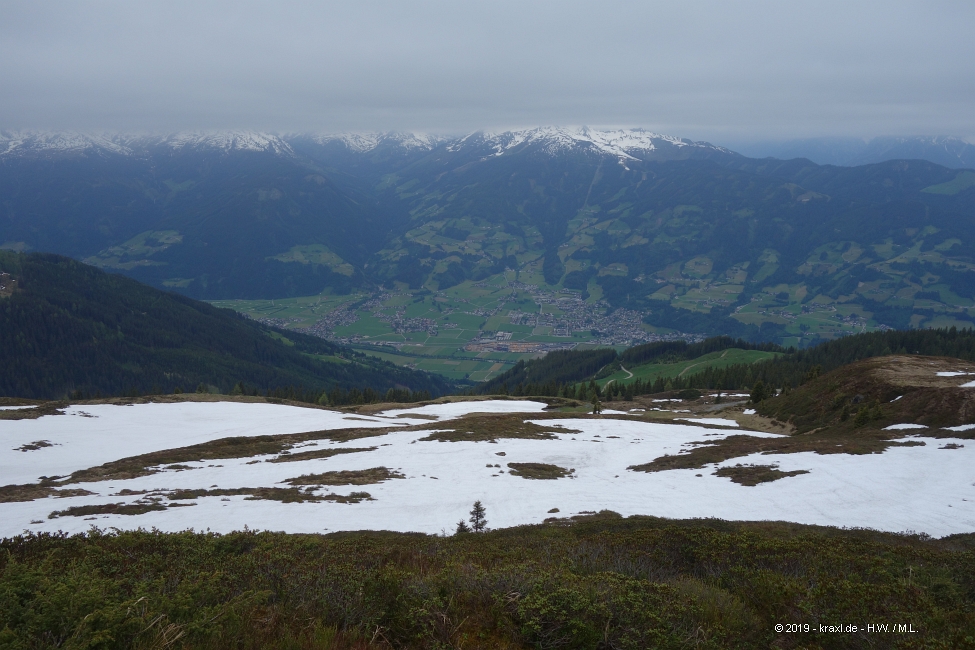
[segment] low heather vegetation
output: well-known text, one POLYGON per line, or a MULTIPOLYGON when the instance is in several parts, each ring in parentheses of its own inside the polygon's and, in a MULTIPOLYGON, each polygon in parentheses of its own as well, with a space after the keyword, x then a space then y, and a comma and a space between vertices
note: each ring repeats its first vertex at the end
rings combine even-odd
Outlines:
POLYGON ((972 648, 975 635, 975 542, 970 535, 942 539, 771 523, 685 522, 605 514, 553 521, 545 525, 447 537, 385 533, 348 533, 323 536, 244 532, 227 535, 139 532, 25 536, 0 541, 0 644, 7 648, 322 648, 367 650, 385 648, 622 648, 916 648, 972 648), (839 635, 819 630, 819 624, 910 623, 915 634, 857 632, 839 635), (810 632, 776 632, 777 623, 809 623, 810 632))

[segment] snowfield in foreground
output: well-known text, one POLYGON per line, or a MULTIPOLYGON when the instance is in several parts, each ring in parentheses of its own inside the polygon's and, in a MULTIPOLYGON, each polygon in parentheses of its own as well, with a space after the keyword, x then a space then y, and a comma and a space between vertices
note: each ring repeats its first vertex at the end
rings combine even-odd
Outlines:
MULTIPOLYGON (((890 448, 882 454, 853 455, 804 453, 748 456, 705 467, 645 473, 626 468, 691 448, 689 443, 718 440, 730 435, 772 436, 738 429, 619 419, 534 419, 544 403, 500 400, 446 404, 360 415, 280 405, 225 402, 68 407, 66 414, 19 421, 0 420, 0 481, 1 485, 34 483, 42 476, 60 476, 122 458, 225 438, 355 428, 394 428, 343 442, 322 439, 299 443, 291 452, 341 452, 328 457, 288 462, 266 462, 277 454, 186 463, 147 476, 63 485, 92 491, 90 495, 0 503, 0 538, 29 530, 79 532, 94 524, 101 528, 230 531, 244 528, 302 532, 378 529, 449 534, 478 498, 486 506, 490 528, 542 522, 545 518, 608 509, 627 515, 641 514, 677 518, 714 517, 731 520, 786 520, 800 523, 924 532, 937 536, 975 530, 975 445, 970 441, 910 436, 924 445, 890 448), (554 439, 499 439, 495 441, 422 441, 431 431, 398 431, 399 426, 452 420, 471 412, 524 413, 524 419, 559 432, 554 439), (362 472, 383 467, 393 472, 380 482, 312 487, 309 494, 346 496, 367 491, 357 502, 315 501, 300 503, 249 499, 247 495, 219 495, 174 501, 167 499, 172 490, 228 490, 242 488, 291 488, 286 479, 328 472, 362 472), (748 463, 777 466, 781 473, 802 470, 809 472, 749 487, 715 475, 716 468, 748 463), (50 513, 80 506, 143 503, 155 493, 161 506, 184 505, 135 515, 103 514, 49 518, 50 513), (540 463, 565 469, 568 475, 551 481, 513 475, 507 463, 540 463)), ((704 420, 702 424, 727 425, 734 421, 704 420)))

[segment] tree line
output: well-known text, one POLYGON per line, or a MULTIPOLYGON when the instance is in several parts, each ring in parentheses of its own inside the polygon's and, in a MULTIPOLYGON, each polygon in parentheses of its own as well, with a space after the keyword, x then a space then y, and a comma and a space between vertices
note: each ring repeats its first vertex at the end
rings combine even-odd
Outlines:
MULTIPOLYGON (((595 397, 608 400, 618 399, 629 400, 636 396, 676 390, 750 390, 760 382, 769 388, 792 389, 821 374, 862 359, 893 354, 911 354, 952 357, 975 362, 975 330, 951 328, 899 331, 893 330, 857 334, 826 342, 805 350, 783 349, 773 344, 754 345, 724 337, 716 337, 699 343, 669 342, 652 343, 625 350, 619 359, 651 359, 650 363, 671 363, 694 358, 729 347, 783 352, 777 357, 752 363, 740 363, 721 368, 709 367, 692 374, 668 378, 622 380, 600 387, 592 376, 588 381, 561 381, 553 374, 536 381, 524 381, 511 385, 504 383, 494 387, 492 393, 519 396, 547 396, 590 401, 595 397)), ((509 375, 513 378, 529 377, 529 372, 509 375)), ((572 368, 571 360, 561 364, 572 368)))

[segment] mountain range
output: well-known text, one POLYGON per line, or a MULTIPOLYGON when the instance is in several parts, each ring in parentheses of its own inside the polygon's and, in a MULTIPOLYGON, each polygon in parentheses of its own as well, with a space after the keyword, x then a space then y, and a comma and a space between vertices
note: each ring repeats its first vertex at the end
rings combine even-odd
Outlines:
POLYGON ((0 144, 0 247, 56 252, 200 299, 269 298, 386 287, 435 291, 487 280, 510 268, 524 281, 580 293, 584 299, 640 311, 650 325, 687 331, 771 338, 814 334, 817 320, 841 320, 855 328, 972 324, 975 293, 975 221, 975 173, 921 160, 896 160, 852 167, 818 165, 808 160, 753 159, 715 145, 633 129, 604 131, 585 128, 544 127, 499 133, 478 132, 457 138, 393 133, 282 136, 245 132, 179 134, 166 136, 3 132, 0 144))
POLYGON ((925 160, 951 168, 975 168, 975 145, 961 138, 949 136, 916 136, 911 137, 841 138, 833 137, 798 139, 778 141, 743 142, 732 147, 737 151, 748 156, 758 158, 771 157, 781 159, 806 158, 818 164, 827 165, 854 166, 877 163, 900 159, 912 159, 925 160))

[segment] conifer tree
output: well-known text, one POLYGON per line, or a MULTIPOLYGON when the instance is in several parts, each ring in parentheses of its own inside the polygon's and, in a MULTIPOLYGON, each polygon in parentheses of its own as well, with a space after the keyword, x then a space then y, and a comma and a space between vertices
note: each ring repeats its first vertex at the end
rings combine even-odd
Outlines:
POLYGON ((767 393, 766 387, 763 381, 759 380, 755 384, 751 392, 750 398, 753 404, 757 404, 764 400, 768 396, 767 393))
POLYGON ((470 515, 471 530, 474 532, 483 532, 486 528, 487 521, 485 517, 486 510, 479 499, 473 505, 470 515))

